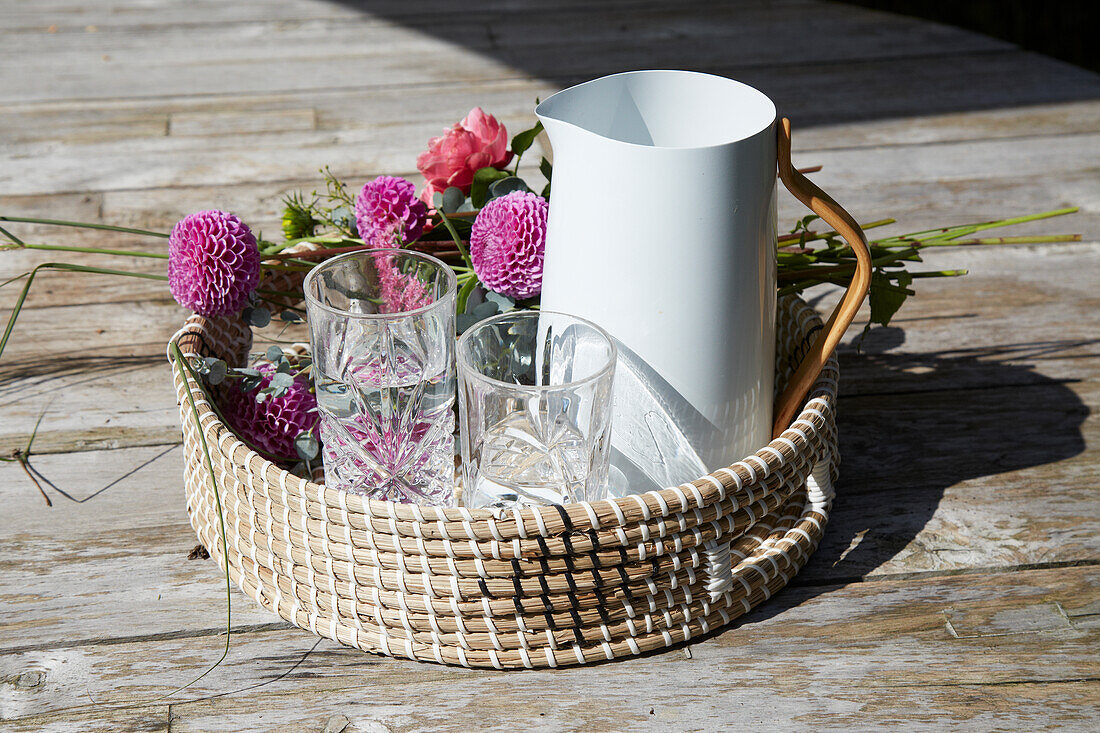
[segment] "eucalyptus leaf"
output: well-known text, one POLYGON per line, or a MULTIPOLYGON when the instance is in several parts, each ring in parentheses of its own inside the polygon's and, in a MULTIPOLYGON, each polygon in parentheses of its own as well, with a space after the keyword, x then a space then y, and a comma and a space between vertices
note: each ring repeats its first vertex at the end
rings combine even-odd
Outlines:
POLYGON ((466 198, 462 190, 453 186, 447 188, 443 193, 440 209, 446 214, 454 214, 464 202, 466 198))
POLYGON ((460 335, 477 323, 480 320, 476 315, 463 313, 456 316, 456 332, 460 335))
POLYGON ((498 311, 502 313, 515 309, 515 300, 507 296, 491 291, 487 291, 484 297, 485 301, 492 302, 498 306, 498 311))
POLYGON ((281 389, 283 390, 288 389, 293 385, 294 379, 292 375, 288 372, 283 372, 279 371, 272 375, 270 386, 276 389, 276 390, 281 389))
POLYGON ((281 359, 284 355, 282 349, 276 345, 272 345, 265 351, 265 358, 269 361, 274 363, 281 359))
POLYGON ((219 359, 215 359, 209 362, 207 380, 212 385, 217 385, 222 383, 225 379, 228 373, 228 367, 225 361, 219 359))
POLYGON ((443 193, 438 191, 434 191, 432 197, 432 208, 437 209, 441 209, 443 204, 443 193))
POLYGON ((296 437, 294 442, 296 451, 299 457, 306 461, 314 460, 318 455, 320 446, 319 442, 315 436, 310 432, 303 432, 296 437))
POLYGON ((345 206, 341 206, 332 210, 331 214, 331 218, 334 224, 341 228, 354 231, 356 228, 356 221, 353 213, 349 207, 345 206))
POLYGON ((300 323, 304 321, 299 314, 292 310, 286 309, 281 312, 279 316, 282 321, 290 323, 300 323))
POLYGON ((511 177, 509 172, 490 167, 484 167, 475 172, 471 186, 470 200, 475 208, 481 208, 486 203, 488 194, 488 187, 494 182, 506 178, 511 177))
POLYGON ((471 313, 481 319, 487 318, 491 316, 496 315, 499 311, 497 303, 487 300, 486 301, 476 306, 472 309, 471 313))
POLYGON ((487 201, 497 198, 519 191, 522 192, 531 192, 526 183, 521 178, 514 176, 509 177, 498 180, 489 185, 487 201))
POLYGON ((257 305, 256 307, 246 308, 245 315, 247 322, 252 326, 259 328, 267 327, 271 320, 271 314, 268 309, 257 305))

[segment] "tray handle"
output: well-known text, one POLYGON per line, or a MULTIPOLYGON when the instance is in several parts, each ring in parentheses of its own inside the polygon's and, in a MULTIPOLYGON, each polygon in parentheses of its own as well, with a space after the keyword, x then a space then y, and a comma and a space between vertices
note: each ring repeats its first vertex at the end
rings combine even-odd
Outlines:
POLYGON ((831 197, 794 168, 791 159, 791 122, 784 117, 778 127, 777 150, 779 177, 787 189, 800 201, 835 229, 852 248, 857 260, 855 273, 842 299, 825 324, 823 332, 803 359, 774 405, 773 439, 781 434, 801 410, 804 399, 859 309, 868 293, 871 281, 872 261, 864 232, 852 216, 831 197))

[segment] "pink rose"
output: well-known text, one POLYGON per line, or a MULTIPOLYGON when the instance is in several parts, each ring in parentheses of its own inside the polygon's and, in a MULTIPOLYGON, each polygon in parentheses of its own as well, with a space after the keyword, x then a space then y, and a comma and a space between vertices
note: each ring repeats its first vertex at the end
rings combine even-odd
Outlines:
POLYGON ((430 140, 426 151, 417 157, 417 167, 428 183, 421 197, 430 205, 433 193, 454 186, 469 194, 474 172, 483 167, 504 168, 512 158, 512 154, 508 149, 508 139, 506 127, 479 107, 475 107, 462 121, 445 131, 444 135, 430 140))

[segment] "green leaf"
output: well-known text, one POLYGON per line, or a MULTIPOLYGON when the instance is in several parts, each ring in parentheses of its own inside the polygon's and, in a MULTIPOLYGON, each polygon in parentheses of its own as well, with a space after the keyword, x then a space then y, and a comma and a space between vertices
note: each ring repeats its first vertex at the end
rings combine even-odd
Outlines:
POLYGON ((487 299, 486 301, 477 305, 471 310, 471 314, 475 316, 480 320, 495 315, 500 311, 497 303, 487 299))
POLYGON ((466 197, 461 189, 452 186, 447 188, 443 193, 440 207, 445 214, 454 214, 464 202, 466 197))
POLYGON ((468 301, 471 294, 474 290, 478 283, 477 277, 471 277, 462 287, 458 293, 456 305, 456 312, 459 314, 465 314, 468 301))
POLYGON ((340 206, 332 210, 331 215, 332 222, 338 227, 350 231, 356 231, 356 220, 352 211, 348 206, 340 206))
POLYGON ((269 385, 277 390, 282 390, 284 391, 292 386, 294 381, 293 376, 287 372, 276 372, 273 376, 269 385))
POLYGON ((517 191, 525 192, 529 192, 530 190, 526 183, 520 178, 515 176, 510 176, 493 182, 489 187, 487 201, 495 199, 517 191))
POLYGON ((470 198, 472 203, 475 208, 481 208, 485 203, 487 199, 489 186, 494 182, 511 176, 509 172, 490 167, 484 167, 475 172, 471 186, 470 198))
POLYGON ((546 179, 548 183, 552 180, 552 165, 547 158, 543 157, 540 162, 539 169, 542 174, 546 179))
POLYGON ((267 327, 271 320, 271 314, 269 310, 263 307, 258 306, 245 308, 243 315, 246 322, 250 325, 259 328, 267 327))
POLYGON ((908 296, 904 290, 912 281, 912 276, 906 272, 896 273, 897 286, 885 275, 876 270, 872 275, 869 298, 871 312, 870 317, 871 322, 886 326, 903 304, 908 296))
POLYGON ((275 363, 283 357, 283 351, 278 345, 272 345, 266 350, 265 355, 266 360, 275 363))
POLYGON ((432 209, 441 209, 443 204, 443 193, 438 191, 434 191, 432 197, 432 209))
POLYGON ((280 320, 289 323, 300 323, 304 321, 299 314, 292 310, 286 309, 279 314, 280 320))
POLYGON ((480 319, 476 315, 463 313, 456 316, 456 332, 460 335, 477 323, 480 319))
POLYGON ((511 152, 520 157, 528 150, 544 127, 540 120, 531 128, 518 133, 511 139, 511 152))
POLYGON ((310 461, 314 459, 318 456, 320 447, 319 442, 312 432, 303 432, 296 437, 294 443, 297 454, 305 461, 310 461))
POLYGON ((206 376, 208 382, 212 385, 217 385, 222 383, 225 379, 228 373, 228 367, 225 361, 218 359, 208 359, 206 365, 208 370, 206 376))
POLYGON ((485 301, 495 303, 501 313, 506 312, 515 308, 515 300, 507 296, 489 290, 485 295, 485 301))

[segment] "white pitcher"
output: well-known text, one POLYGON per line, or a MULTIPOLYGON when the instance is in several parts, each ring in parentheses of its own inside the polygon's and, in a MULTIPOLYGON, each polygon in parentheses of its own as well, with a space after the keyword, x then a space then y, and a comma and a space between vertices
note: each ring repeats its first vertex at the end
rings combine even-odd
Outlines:
POLYGON ((775 105, 764 94, 742 83, 717 76, 685 71, 640 71, 612 75, 569 88, 546 99, 536 109, 553 146, 554 162, 541 307, 583 316, 601 325, 618 341, 620 357, 614 400, 613 463, 625 474, 632 492, 678 484, 746 456, 767 444, 772 435, 776 296, 776 219, 777 123, 775 105))

